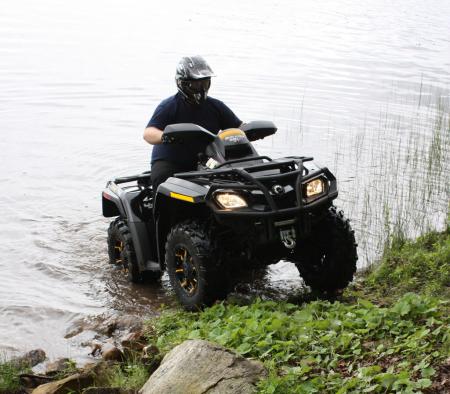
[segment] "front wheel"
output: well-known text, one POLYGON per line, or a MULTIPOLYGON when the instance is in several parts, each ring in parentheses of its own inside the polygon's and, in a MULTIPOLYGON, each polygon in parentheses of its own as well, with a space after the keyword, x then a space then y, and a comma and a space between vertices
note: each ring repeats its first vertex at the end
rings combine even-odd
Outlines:
POLYGON ((342 211, 337 211, 333 205, 328 211, 324 219, 314 228, 310 238, 303 243, 297 246, 292 259, 305 282, 312 290, 334 294, 338 290, 344 289, 353 280, 353 276, 356 271, 357 256, 357 252, 354 234, 349 222, 344 216, 342 211))
POLYGON ((174 226, 168 235, 165 248, 166 252, 165 257, 167 269, 171 285, 178 299, 185 309, 190 310, 196 310, 215 301, 224 297, 226 287, 224 282, 219 280, 219 275, 220 265, 218 257, 214 250, 212 240, 208 234, 207 227, 204 223, 194 220, 190 220, 174 226))

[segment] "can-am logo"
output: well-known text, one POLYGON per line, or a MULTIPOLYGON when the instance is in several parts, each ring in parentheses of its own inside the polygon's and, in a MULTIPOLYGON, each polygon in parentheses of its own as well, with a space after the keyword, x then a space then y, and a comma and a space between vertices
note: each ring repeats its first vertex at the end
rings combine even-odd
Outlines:
POLYGON ((225 141, 231 143, 241 143, 245 141, 245 138, 243 136, 239 135, 233 135, 225 138, 225 141))
POLYGON ((277 195, 282 195, 285 191, 283 186, 279 185, 274 185, 271 190, 272 190, 273 193, 277 195))

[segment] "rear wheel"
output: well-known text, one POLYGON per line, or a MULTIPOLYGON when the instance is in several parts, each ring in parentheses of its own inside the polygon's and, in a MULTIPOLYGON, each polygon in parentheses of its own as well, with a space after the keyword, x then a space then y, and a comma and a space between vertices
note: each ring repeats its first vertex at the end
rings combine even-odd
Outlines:
POLYGON ((208 234, 207 227, 204 223, 194 220, 190 220, 174 226, 168 235, 165 248, 166 252, 165 257, 167 269, 171 285, 178 299, 185 309, 190 310, 196 310, 217 300, 223 298, 226 294, 226 280, 220 280, 220 260, 214 249, 212 241, 208 234))
POLYGON ((331 207, 328 212, 325 218, 313 229, 312 236, 303 243, 298 246, 294 253, 293 260, 306 284, 313 290, 324 292, 333 293, 346 287, 353 280, 353 276, 356 270, 357 254, 354 232, 351 228, 349 221, 344 216, 342 211, 337 211, 335 207, 331 207))
POLYGON ((143 277, 139 270, 130 232, 126 222, 120 217, 114 220, 110 225, 108 231, 108 236, 107 240, 108 246, 109 263, 117 266, 125 277, 131 282, 138 283, 143 281, 143 277))

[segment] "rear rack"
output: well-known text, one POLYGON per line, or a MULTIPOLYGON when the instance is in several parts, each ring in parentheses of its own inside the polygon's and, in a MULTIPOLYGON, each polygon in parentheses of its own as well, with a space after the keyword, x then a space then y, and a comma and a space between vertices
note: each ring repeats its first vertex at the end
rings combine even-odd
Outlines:
POLYGON ((134 181, 150 181, 151 171, 147 171, 140 174, 126 177, 121 177, 114 179, 113 183, 117 184, 126 183, 134 181))

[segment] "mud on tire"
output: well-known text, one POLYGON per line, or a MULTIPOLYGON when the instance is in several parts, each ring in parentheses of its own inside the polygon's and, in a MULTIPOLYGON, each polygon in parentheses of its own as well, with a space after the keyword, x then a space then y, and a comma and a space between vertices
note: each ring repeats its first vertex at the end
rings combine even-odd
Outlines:
POLYGON ((136 258, 131 236, 129 229, 125 221, 119 217, 112 222, 109 227, 107 241, 108 247, 109 263, 118 266, 130 282, 139 283, 143 281, 143 275, 140 273, 136 258))
POLYGON ((345 218, 342 211, 337 211, 333 205, 328 211, 326 216, 313 231, 312 235, 294 251, 294 256, 292 260, 295 264, 305 282, 311 289, 316 291, 333 293, 337 290, 345 288, 353 280, 353 276, 356 271, 357 253, 354 232, 351 228, 349 221, 345 218))
POLYGON ((224 298, 227 289, 226 281, 220 279, 220 262, 205 223, 195 220, 189 220, 175 225, 168 235, 165 247, 166 252, 165 259, 167 269, 171 285, 178 299, 185 309, 190 310, 197 310, 205 305, 209 305, 216 300, 224 298))

